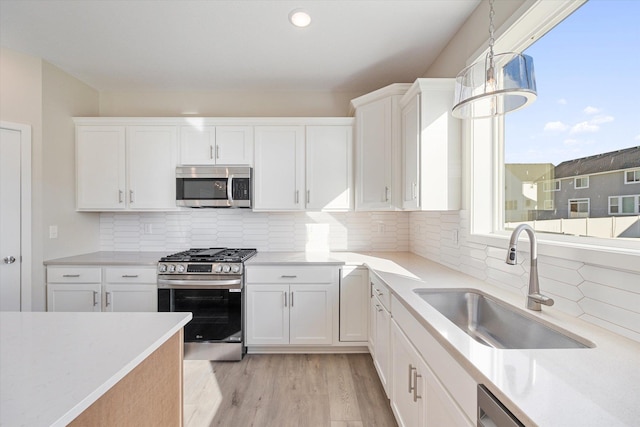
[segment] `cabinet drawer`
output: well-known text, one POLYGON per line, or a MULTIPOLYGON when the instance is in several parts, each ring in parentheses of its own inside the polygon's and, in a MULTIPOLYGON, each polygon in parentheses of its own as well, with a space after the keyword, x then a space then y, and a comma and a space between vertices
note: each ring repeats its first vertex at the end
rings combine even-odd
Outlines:
POLYGON ((105 278, 106 283, 140 283, 153 284, 157 283, 156 268, 125 267, 109 267, 105 269, 105 278))
POLYGON ((97 267, 47 267, 47 283, 100 283, 102 277, 101 272, 101 268, 97 267))
POLYGON ((389 289, 375 274, 370 274, 371 291, 372 295, 376 296, 378 299, 387 310, 387 311, 391 312, 391 293, 389 289))
POLYGON ((293 284, 302 283, 330 283, 337 282, 338 273, 339 269, 337 267, 317 266, 283 266, 253 267, 249 266, 246 271, 247 275, 247 283, 289 283, 293 284))

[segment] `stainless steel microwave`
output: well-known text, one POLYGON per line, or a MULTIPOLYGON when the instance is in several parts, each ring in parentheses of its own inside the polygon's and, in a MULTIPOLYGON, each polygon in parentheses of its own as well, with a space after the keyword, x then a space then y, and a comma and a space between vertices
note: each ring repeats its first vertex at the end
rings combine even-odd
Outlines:
POLYGON ((231 207, 238 208, 252 208, 252 168, 243 166, 177 166, 176 171, 176 202, 177 206, 200 208, 227 208, 231 207))

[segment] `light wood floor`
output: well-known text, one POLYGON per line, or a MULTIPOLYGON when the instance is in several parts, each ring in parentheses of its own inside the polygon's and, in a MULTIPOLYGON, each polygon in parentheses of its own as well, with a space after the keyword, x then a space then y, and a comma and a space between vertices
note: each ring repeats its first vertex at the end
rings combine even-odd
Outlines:
POLYGON ((212 426, 235 427, 387 427, 397 426, 370 356, 366 354, 332 354, 280 355, 248 355, 240 362, 185 361, 185 417, 185 427, 212 426))

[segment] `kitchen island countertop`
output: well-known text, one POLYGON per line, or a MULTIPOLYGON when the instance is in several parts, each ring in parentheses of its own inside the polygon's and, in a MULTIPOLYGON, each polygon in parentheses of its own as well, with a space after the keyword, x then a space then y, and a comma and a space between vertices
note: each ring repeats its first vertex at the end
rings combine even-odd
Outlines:
POLYGON ((192 318, 191 313, 66 313, 44 312, 0 312, 0 426, 65 426, 95 402, 182 328, 192 318))

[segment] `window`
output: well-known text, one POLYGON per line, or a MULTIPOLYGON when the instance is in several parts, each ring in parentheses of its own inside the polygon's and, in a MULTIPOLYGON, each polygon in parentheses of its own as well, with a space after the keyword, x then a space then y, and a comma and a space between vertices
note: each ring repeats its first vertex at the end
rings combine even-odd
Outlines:
POLYGON ((516 200, 508 200, 510 201, 506 201, 506 205, 505 209, 508 211, 511 211, 519 209, 518 208, 518 201, 516 200))
POLYGON ((569 218, 578 218, 589 217, 590 207, 590 201, 587 197, 587 199, 569 199, 568 203, 569 205, 569 218))
POLYGON ((547 192, 554 191, 560 191, 561 189, 561 184, 560 180, 555 180, 551 181, 548 181, 543 183, 543 191, 547 192))
POLYGON ((627 184, 640 183, 640 169, 636 169, 638 170, 627 171, 625 174, 625 184, 627 184))
POLYGON ((545 200, 544 203, 544 209, 547 210, 553 210, 554 208, 554 200, 552 199, 550 200, 545 200))
POLYGON ((609 197, 609 215, 629 215, 640 214, 640 195, 627 195, 623 196, 615 196, 609 197))
POLYGON ((582 176, 584 177, 579 177, 575 178, 574 184, 574 188, 577 189, 581 189, 588 188, 589 186, 589 177, 587 176, 582 176))

